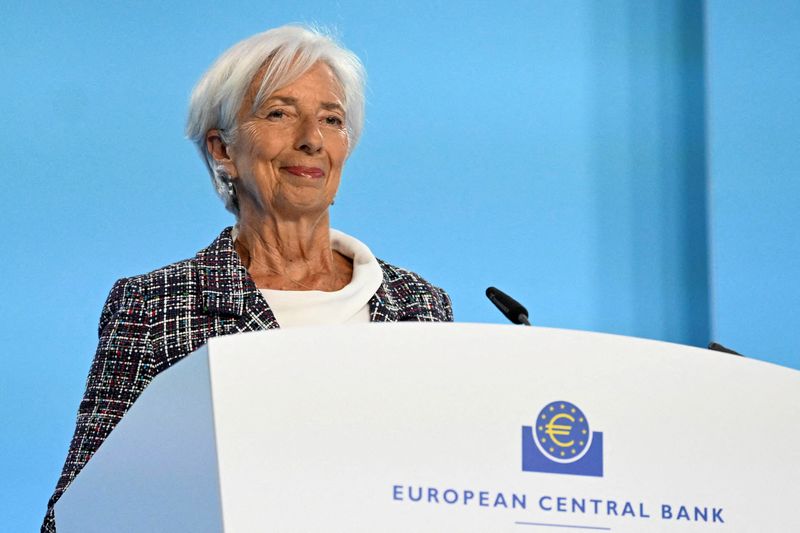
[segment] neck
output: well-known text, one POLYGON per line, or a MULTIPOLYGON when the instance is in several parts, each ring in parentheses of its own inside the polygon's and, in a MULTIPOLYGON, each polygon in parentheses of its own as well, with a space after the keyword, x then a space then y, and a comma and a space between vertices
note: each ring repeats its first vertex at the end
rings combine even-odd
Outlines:
POLYGON ((329 217, 327 211, 315 220, 300 218, 289 221, 280 221, 271 216, 256 220, 242 215, 237 223, 238 235, 235 246, 257 287, 284 290, 317 290, 330 291, 340 289, 349 283, 352 276, 352 263, 330 248, 329 217))

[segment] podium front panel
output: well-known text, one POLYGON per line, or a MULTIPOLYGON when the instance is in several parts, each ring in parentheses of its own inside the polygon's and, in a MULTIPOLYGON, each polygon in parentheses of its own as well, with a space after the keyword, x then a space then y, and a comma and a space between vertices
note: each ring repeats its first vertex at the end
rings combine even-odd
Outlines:
MULTIPOLYGON (((146 501, 175 502, 175 508, 205 512, 217 505, 219 524, 210 519, 208 531, 476 532, 575 531, 800 531, 800 518, 794 508, 800 489, 800 372, 761 362, 674 344, 592 333, 508 326, 460 324, 373 324, 360 326, 286 329, 211 339, 208 347, 156 378, 99 452, 107 457, 93 468, 94 458, 73 484, 84 488, 83 504, 92 507, 91 485, 124 486, 131 475, 113 463, 123 440, 166 429, 147 429, 167 394, 182 396, 194 407, 208 408, 192 437, 215 458, 191 463, 197 472, 176 468, 175 475, 194 476, 210 488, 190 496, 151 485, 146 501), (194 387, 182 382, 187 374, 195 375, 194 387)), ((181 531, 183 529, 148 529, 113 529, 117 531, 181 531)), ((127 505, 140 505, 128 490, 127 505)))

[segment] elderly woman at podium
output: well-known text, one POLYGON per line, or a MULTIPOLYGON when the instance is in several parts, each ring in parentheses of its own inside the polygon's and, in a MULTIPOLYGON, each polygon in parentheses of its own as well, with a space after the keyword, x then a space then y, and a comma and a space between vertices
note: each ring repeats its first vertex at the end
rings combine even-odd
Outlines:
POLYGON ((307 28, 286 26, 253 36, 227 50, 200 79, 191 96, 187 128, 188 137, 197 145, 224 206, 236 215, 236 226, 228 228, 196 256, 143 275, 117 281, 101 311, 99 344, 78 413, 76 430, 42 529, 54 532, 53 505, 155 375, 203 345, 210 337, 290 326, 398 321, 452 321, 452 311, 448 295, 416 274, 375 258, 367 246, 355 238, 330 228, 329 208, 334 202, 346 160, 356 145, 364 122, 364 73, 359 58, 326 36, 307 28))

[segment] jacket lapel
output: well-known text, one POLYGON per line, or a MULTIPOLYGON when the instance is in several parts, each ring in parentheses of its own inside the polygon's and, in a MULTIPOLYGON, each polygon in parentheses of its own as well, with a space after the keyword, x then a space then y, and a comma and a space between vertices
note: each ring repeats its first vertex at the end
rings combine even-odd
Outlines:
POLYGON ((370 322, 393 322, 401 320, 401 309, 398 303, 391 293, 386 290, 388 282, 386 278, 386 272, 384 269, 384 281, 379 288, 376 293, 369 301, 370 313, 370 322))
POLYGON ((253 282, 234 247, 230 227, 225 229, 211 245, 197 254, 196 258, 202 305, 204 313, 224 315, 235 319, 233 325, 225 334, 279 328, 277 320, 253 282))

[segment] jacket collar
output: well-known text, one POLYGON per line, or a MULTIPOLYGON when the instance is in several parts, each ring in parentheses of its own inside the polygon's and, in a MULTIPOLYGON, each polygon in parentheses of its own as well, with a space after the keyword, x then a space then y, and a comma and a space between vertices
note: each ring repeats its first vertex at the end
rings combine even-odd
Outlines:
POLYGON ((383 282, 369 302, 371 322, 392 322, 402 320, 401 306, 391 289, 392 286, 387 265, 379 259, 378 262, 383 272, 383 282))
POLYGON ((201 289, 203 309, 207 312, 241 316, 244 312, 246 304, 248 299, 259 295, 254 283, 233 245, 233 240, 231 235, 232 227, 227 227, 212 244, 198 253, 195 258, 198 269, 199 284, 201 289))

